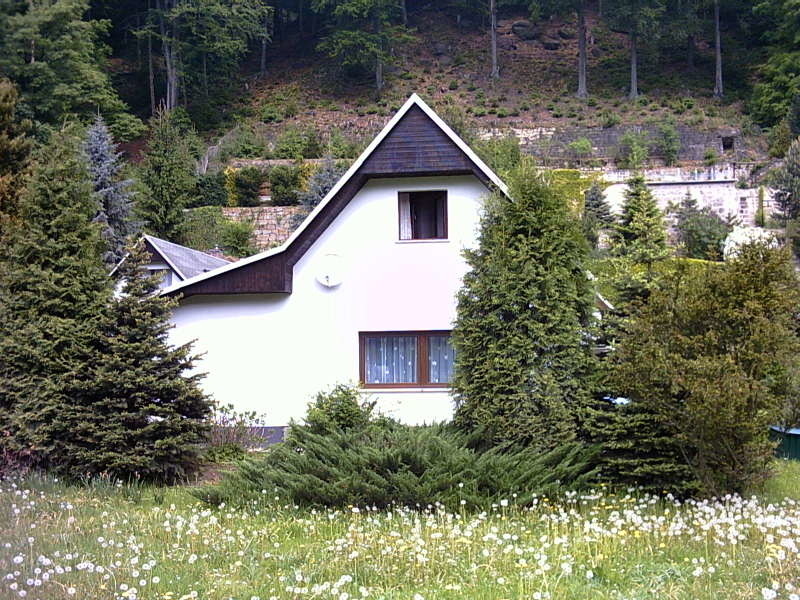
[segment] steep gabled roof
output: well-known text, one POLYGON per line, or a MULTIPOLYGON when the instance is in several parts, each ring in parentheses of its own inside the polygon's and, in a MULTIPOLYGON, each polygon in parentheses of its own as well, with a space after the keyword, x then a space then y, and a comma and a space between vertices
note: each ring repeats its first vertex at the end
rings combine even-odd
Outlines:
POLYGON ((412 177, 473 174, 490 188, 496 188, 507 194, 507 186, 438 115, 417 95, 413 94, 387 124, 380 133, 298 228, 281 246, 180 282, 164 290, 164 294, 182 294, 186 296, 204 294, 291 293, 293 266, 370 178, 412 177))
POLYGON ((190 248, 148 235, 142 235, 151 253, 160 256, 168 264, 181 280, 186 280, 211 271, 229 263, 229 261, 190 248))

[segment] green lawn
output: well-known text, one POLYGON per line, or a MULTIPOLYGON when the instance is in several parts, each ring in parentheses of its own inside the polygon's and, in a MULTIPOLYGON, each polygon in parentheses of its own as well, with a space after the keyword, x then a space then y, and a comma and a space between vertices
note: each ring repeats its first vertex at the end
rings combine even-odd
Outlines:
POLYGON ((321 598, 343 600, 362 598, 406 599, 471 598, 641 599, 795 598, 792 585, 800 589, 800 463, 779 462, 779 474, 756 498, 681 504, 636 495, 612 496, 597 488, 593 493, 546 500, 528 510, 502 505, 487 513, 448 512, 431 507, 426 511, 307 511, 269 505, 267 493, 264 504, 249 510, 211 509, 194 501, 184 488, 162 489, 106 485, 68 487, 51 480, 34 478, 0 483, 0 598, 75 598, 220 599, 321 598))

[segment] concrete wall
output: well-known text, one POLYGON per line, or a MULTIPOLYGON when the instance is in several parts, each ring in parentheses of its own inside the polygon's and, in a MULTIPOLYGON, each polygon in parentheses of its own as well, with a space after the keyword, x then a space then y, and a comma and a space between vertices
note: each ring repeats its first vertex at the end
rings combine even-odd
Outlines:
MULTIPOLYGON (((758 210, 759 188, 737 188, 737 178, 747 174, 746 170, 740 166, 733 163, 704 168, 673 168, 649 169, 645 171, 645 178, 661 209, 666 210, 670 203, 679 204, 689 192, 701 208, 709 208, 724 218, 731 216, 737 217, 742 226, 755 227, 755 217, 758 210)), ((625 182, 631 175, 630 171, 618 170, 603 172, 603 177, 606 181, 613 182, 606 190, 606 197, 613 211, 620 214, 624 200, 625 182)), ((767 218, 776 211, 773 200, 773 191, 765 187, 764 192, 764 211, 767 218)))
MULTIPOLYGON (((467 267, 462 255, 463 248, 474 246, 485 187, 473 176, 452 177, 375 180, 368 182, 294 268, 294 292, 290 295, 190 297, 174 312, 173 343, 181 343, 196 339, 195 351, 206 354, 197 367, 208 374, 202 386, 219 401, 266 414, 266 425, 281 425, 302 417, 313 394, 338 382, 357 382, 359 374, 359 331, 449 330, 455 317, 455 296, 467 267), (448 240, 398 241, 398 191, 448 190, 448 240), (317 281, 331 255, 337 256, 342 283, 330 289, 317 281)), ((448 390, 413 388, 381 391, 375 394, 379 410, 410 423, 441 421, 452 417, 452 402, 448 390)))

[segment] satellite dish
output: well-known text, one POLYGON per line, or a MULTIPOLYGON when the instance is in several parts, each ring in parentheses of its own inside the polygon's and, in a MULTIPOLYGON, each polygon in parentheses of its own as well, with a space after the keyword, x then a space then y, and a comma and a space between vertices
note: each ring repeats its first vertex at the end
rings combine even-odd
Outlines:
POLYGON ((320 260, 316 278, 319 283, 325 287, 332 288, 341 284, 343 279, 343 269, 342 258, 336 254, 325 254, 320 260))

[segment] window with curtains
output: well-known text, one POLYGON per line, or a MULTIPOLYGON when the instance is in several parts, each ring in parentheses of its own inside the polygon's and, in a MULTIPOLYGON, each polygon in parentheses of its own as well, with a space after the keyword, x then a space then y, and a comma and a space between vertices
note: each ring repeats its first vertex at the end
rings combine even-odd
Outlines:
POLYGON ((398 193, 399 221, 399 240, 447 239, 447 191, 421 191, 419 192, 402 192, 398 193))
POLYGON ((413 332, 360 332, 360 379, 365 387, 448 387, 452 378, 455 355, 450 339, 450 331, 417 331, 413 332))

